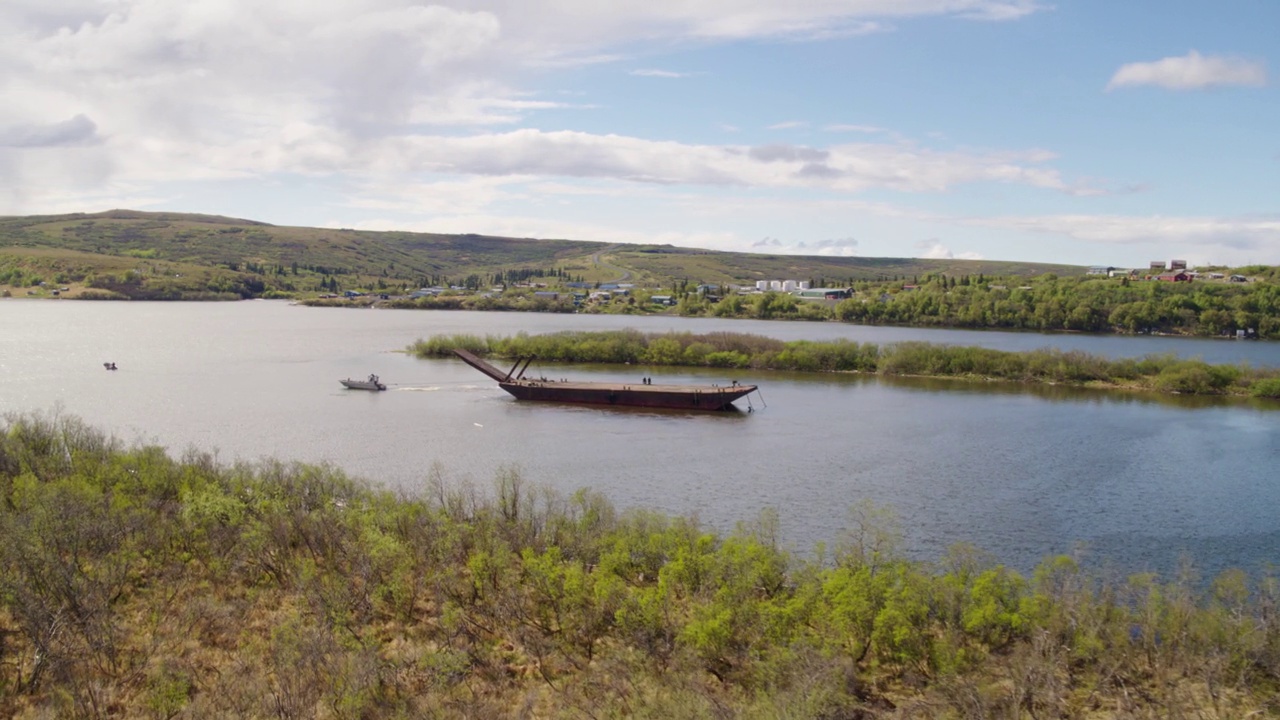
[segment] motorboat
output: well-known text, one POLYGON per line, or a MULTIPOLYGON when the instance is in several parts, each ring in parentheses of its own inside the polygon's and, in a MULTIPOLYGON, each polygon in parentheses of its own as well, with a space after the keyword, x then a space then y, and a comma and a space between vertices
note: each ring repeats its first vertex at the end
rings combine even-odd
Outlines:
POLYGON ((372 374, 365 380, 353 380, 349 378, 339 381, 343 386, 349 389, 354 389, 376 391, 382 391, 387 389, 386 385, 382 383, 377 375, 372 374))

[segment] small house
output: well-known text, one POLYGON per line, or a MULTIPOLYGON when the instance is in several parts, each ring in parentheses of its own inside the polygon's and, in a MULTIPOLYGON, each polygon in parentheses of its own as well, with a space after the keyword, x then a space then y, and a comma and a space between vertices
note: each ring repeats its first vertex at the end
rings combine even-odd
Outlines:
POLYGON ((1155 280, 1170 282, 1191 282, 1192 278, 1187 272, 1178 272, 1176 273, 1165 273, 1156 276, 1155 280))

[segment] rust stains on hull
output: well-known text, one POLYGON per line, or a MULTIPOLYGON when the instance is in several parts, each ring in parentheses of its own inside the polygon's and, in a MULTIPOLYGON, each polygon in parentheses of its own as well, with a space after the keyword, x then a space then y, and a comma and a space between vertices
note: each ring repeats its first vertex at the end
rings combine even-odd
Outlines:
POLYGON ((755 385, 709 386, 694 386, 599 383, 567 381, 563 382, 521 380, 516 382, 500 382, 499 386, 517 399, 592 404, 602 404, 635 407, 702 410, 729 410, 735 400, 756 390, 755 385))
POLYGON ((469 364, 497 381, 501 388, 518 399, 525 400, 651 408, 712 411, 733 409, 734 401, 756 390, 756 385, 687 385, 530 380, 514 374, 521 363, 517 362, 511 372, 505 373, 465 350, 454 350, 455 354, 469 364))

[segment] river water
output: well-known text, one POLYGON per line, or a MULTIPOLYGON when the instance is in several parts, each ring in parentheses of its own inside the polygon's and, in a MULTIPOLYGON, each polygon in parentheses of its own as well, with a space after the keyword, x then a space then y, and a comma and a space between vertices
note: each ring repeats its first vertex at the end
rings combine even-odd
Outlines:
POLYGON ((1280 345, 1254 342, 874 328, 852 325, 648 317, 304 308, 281 302, 195 303, 112 303, 0 300, 0 412, 59 412, 76 415, 124 440, 216 451, 224 461, 268 457, 331 463, 388 487, 418 489, 434 465, 451 479, 487 488, 497 469, 516 466, 529 481, 568 493, 585 486, 604 492, 616 505, 695 515, 719 531, 754 518, 766 507, 778 511, 785 542, 801 553, 838 540, 856 503, 892 508, 902 523, 904 552, 922 560, 938 559, 954 543, 970 543, 1025 573, 1050 553, 1079 552, 1091 568, 1125 573, 1146 570, 1169 573, 1185 556, 1207 576, 1231 566, 1253 571, 1280 559, 1280 408, 1273 404, 958 382, 646 368, 533 368, 535 374, 582 379, 759 382, 747 414, 693 414, 518 403, 460 360, 417 360, 400 351, 417 338, 462 332, 500 335, 578 329, 737 331, 790 339, 846 338, 879 343, 913 340, 1017 349, 1053 346, 1115 356, 1168 353, 1280 367, 1280 345), (337 380, 377 373, 392 387, 384 394, 343 390, 337 380), (119 371, 104 372, 104 361, 116 361, 119 371))

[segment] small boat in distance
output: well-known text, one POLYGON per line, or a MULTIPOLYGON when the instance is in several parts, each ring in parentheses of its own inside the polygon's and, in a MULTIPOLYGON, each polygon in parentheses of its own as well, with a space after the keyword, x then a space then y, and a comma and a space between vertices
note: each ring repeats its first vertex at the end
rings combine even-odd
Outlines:
POLYGON ((112 371, 118 369, 115 362, 104 362, 103 365, 106 370, 112 371))
POLYGON ((506 374, 465 349, 454 349, 454 354, 473 367, 497 381, 501 388, 518 399, 556 402, 690 410, 734 410, 733 401, 757 390, 756 385, 742 385, 735 381, 730 385, 674 385, 654 384, 647 378, 637 383, 585 382, 567 380, 527 379, 523 375, 532 359, 521 358, 506 374))
POLYGON ((339 381, 343 386, 350 389, 355 389, 375 391, 382 391, 387 389, 386 385, 381 383, 377 375, 371 374, 367 380, 353 380, 349 378, 339 381))

